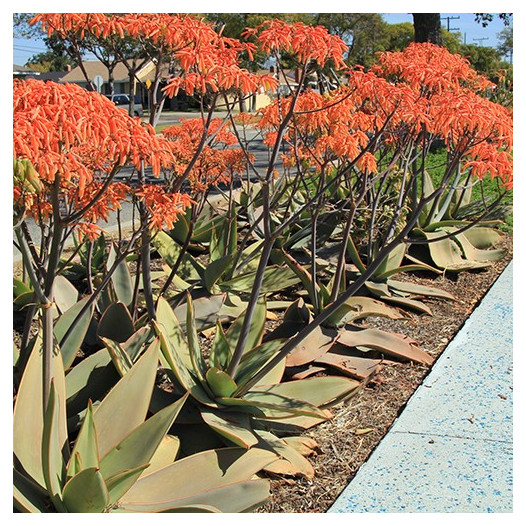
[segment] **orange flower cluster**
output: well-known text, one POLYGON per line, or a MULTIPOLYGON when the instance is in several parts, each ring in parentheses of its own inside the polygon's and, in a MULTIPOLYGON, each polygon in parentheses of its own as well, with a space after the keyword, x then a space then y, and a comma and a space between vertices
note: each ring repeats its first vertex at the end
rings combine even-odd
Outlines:
POLYGON ((240 112, 234 116, 234 119, 235 123, 244 127, 255 124, 259 121, 259 116, 256 114, 247 113, 243 112, 240 112))
POLYGON ((256 28, 245 30, 244 36, 255 36, 262 50, 268 54, 277 53, 284 51, 291 52, 298 58, 301 63, 306 64, 312 60, 316 61, 320 66, 324 66, 328 61, 332 61, 337 68, 345 67, 343 56, 347 49, 347 45, 340 37, 330 34, 324 26, 311 27, 300 22, 291 24, 281 20, 272 20, 264 22, 256 28))
MULTIPOLYGON (((283 160, 289 167, 297 162, 295 156, 318 169, 327 162, 356 161, 357 168, 373 172, 377 170, 373 149, 381 144, 395 147, 410 138, 417 140, 424 132, 432 137, 444 139, 450 149, 460 149, 463 153, 464 170, 470 168, 478 178, 487 174, 500 179, 506 188, 512 187, 512 169, 513 121, 510 111, 478 93, 482 89, 488 89, 490 83, 471 69, 464 59, 432 44, 411 44, 405 52, 381 54, 379 66, 366 73, 360 69, 350 71, 347 85, 324 96, 310 90, 299 95, 294 110, 294 117, 288 130, 291 154, 283 160), (381 141, 373 145, 370 140, 381 132, 381 141)), ((281 120, 290 110, 292 97, 275 101, 263 111, 258 127, 266 131, 266 144, 273 147, 281 120)))
MULTIPOLYGON (((187 175, 187 179, 193 192, 201 192, 210 186, 229 182, 232 177, 245 171, 247 164, 247 160, 241 148, 232 148, 237 142, 236 136, 224 124, 221 118, 212 119, 206 133, 206 144, 187 175)), ((188 166, 193 160, 205 131, 202 118, 182 120, 180 124, 166 128, 161 132, 170 145, 177 164, 175 169, 176 173, 182 174, 186 172, 188 166)))
POLYGON ((494 86, 489 80, 471 68, 468 60, 457 54, 453 54, 445 48, 429 43, 412 43, 404 51, 379 53, 378 62, 371 70, 381 76, 392 78, 395 82, 400 81, 410 85, 414 90, 434 93, 449 92, 462 86, 477 90, 482 90, 494 86))
POLYGON ((109 212, 117 209, 129 189, 121 184, 105 184, 115 171, 127 164, 151 166, 154 174, 159 175, 161 168, 173 166, 173 155, 165 142, 156 137, 152 127, 130 117, 105 97, 97 93, 89 92, 74 84, 58 84, 33 80, 23 81, 15 80, 13 86, 13 138, 14 158, 30 160, 46 190, 34 197, 32 203, 19 203, 39 221, 47 219, 51 211, 50 202, 50 193, 53 186, 59 184, 61 204, 68 213, 82 210, 89 205, 89 210, 85 211, 83 219, 86 223, 94 223, 100 219, 106 220, 109 212))
POLYGON ((512 113, 504 107, 494 103, 484 96, 494 88, 493 84, 470 68, 468 61, 458 55, 449 53, 446 49, 429 44, 412 44, 402 52, 381 54, 376 73, 391 79, 395 77, 398 85, 404 85, 421 94, 425 104, 419 103, 420 111, 414 115, 415 120, 419 120, 423 129, 446 140, 446 144, 451 147, 459 146, 465 149, 464 160, 464 169, 472 168, 472 174, 480 178, 488 174, 492 177, 498 177, 505 188, 511 188, 513 184, 513 166, 511 153, 513 145, 513 122, 512 113))
POLYGON ((269 75, 259 75, 239 67, 239 55, 245 51, 251 58, 255 48, 253 44, 222 36, 215 31, 211 25, 191 15, 159 13, 132 13, 111 15, 83 13, 49 13, 38 15, 31 20, 33 24, 41 23, 43 29, 50 35, 55 33, 64 36, 74 34, 81 38, 88 32, 97 37, 107 37, 115 34, 121 37, 129 36, 145 43, 150 43, 172 55, 181 70, 169 83, 165 89, 170 97, 175 96, 181 88, 189 95, 193 95, 196 91, 204 94, 208 89, 215 92, 236 88, 246 94, 257 92, 260 88, 267 90, 276 88, 276 79, 269 75))
MULTIPOLYGON (((322 95, 314 91, 307 91, 299 95, 295 107, 295 114, 285 139, 290 138, 290 145, 294 144, 291 155, 296 156, 317 169, 328 162, 356 161, 358 168, 372 172, 378 170, 373 155, 366 155, 370 140, 377 132, 389 124, 389 128, 383 133, 394 133, 402 118, 402 108, 414 107, 415 103, 415 96, 411 89, 395 86, 373 74, 359 70, 353 73, 348 86, 344 86, 328 95, 322 95)), ((275 101, 262 111, 262 116, 258 126, 266 132, 265 144, 272 147, 277 135, 276 131, 283 116, 289 112, 292 99, 288 98, 275 101)), ((287 165, 295 164, 296 160, 284 159, 287 165)))
POLYGON ((153 230, 161 231, 164 227, 171 229, 178 217, 193 202, 189 195, 180 193, 167 193, 161 186, 149 184, 150 185, 143 185, 136 190, 134 194, 143 199, 149 214, 151 218, 150 225, 153 230))

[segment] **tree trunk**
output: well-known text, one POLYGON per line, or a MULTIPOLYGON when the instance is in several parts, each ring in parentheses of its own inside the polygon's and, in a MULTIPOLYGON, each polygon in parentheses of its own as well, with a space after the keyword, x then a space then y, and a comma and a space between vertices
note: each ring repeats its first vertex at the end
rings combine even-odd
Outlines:
POLYGON ((440 13, 413 13, 414 28, 415 34, 415 42, 421 43, 428 42, 439 45, 442 45, 441 25, 440 18, 440 13))

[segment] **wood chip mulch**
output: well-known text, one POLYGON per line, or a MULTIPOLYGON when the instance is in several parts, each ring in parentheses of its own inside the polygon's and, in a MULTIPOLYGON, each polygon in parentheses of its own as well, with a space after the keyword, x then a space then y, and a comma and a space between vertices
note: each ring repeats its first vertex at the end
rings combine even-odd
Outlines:
MULTIPOLYGON (((401 364, 384 364, 376 377, 360 390, 356 396, 333 409, 334 418, 303 433, 317 442, 321 452, 311 460, 316 472, 314 480, 275 478, 271 480, 271 499, 263 506, 257 509, 257 513, 325 513, 368 458, 404 407, 414 391, 422 382, 431 368, 409 363, 401 364)), ((443 289, 454 295, 458 301, 427 299, 423 301, 432 308, 433 316, 413 314, 408 319, 396 320, 381 318, 367 318, 367 325, 385 330, 401 333, 416 340, 422 348, 437 358, 462 326, 473 310, 513 257, 513 238, 508 234, 501 243, 508 252, 505 258, 486 269, 438 276, 414 273, 396 279, 404 279, 443 289)))

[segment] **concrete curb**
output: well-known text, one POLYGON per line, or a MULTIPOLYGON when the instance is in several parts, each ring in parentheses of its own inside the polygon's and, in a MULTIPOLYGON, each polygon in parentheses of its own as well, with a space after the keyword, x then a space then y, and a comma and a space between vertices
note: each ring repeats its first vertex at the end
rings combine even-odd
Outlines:
POLYGON ((331 507, 327 513, 413 513, 417 512, 434 513, 448 512, 461 513, 513 512, 513 387, 512 383, 513 349, 513 260, 497 280, 437 361, 423 383, 414 393, 406 407, 371 456, 331 507))

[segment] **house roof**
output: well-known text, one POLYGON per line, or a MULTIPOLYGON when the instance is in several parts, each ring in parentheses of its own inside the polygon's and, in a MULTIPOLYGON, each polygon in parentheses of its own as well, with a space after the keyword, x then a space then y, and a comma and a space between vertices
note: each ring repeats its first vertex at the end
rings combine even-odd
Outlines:
POLYGON ((34 72, 26 75, 25 78, 31 78, 39 80, 46 81, 60 82, 64 76, 69 72, 65 71, 54 71, 52 72, 34 72))
MULTIPOLYGON (((101 61, 84 61, 83 65, 90 79, 93 80, 98 74, 103 78, 104 82, 107 82, 109 77, 107 68, 101 61)), ((72 83, 86 82, 84 74, 78 65, 60 79, 63 82, 74 82, 72 83)), ((114 80, 118 82, 119 81, 127 80, 129 76, 128 71, 124 64, 118 62, 113 72, 114 80)))
MULTIPOLYGON (((108 82, 109 76, 107 67, 101 61, 84 61, 83 65, 91 81, 98 75, 102 77, 104 82, 108 82)), ((61 82, 66 82, 81 83, 86 82, 85 77, 80 67, 77 66, 61 78, 61 82)), ((113 73, 114 81, 119 82, 128 81, 129 77, 129 71, 123 63, 117 63, 113 73)), ((152 62, 149 62, 138 71, 137 76, 143 81, 149 79, 154 81, 154 68, 152 62)), ((164 76, 168 76, 168 65, 163 65, 162 72, 164 76)))

